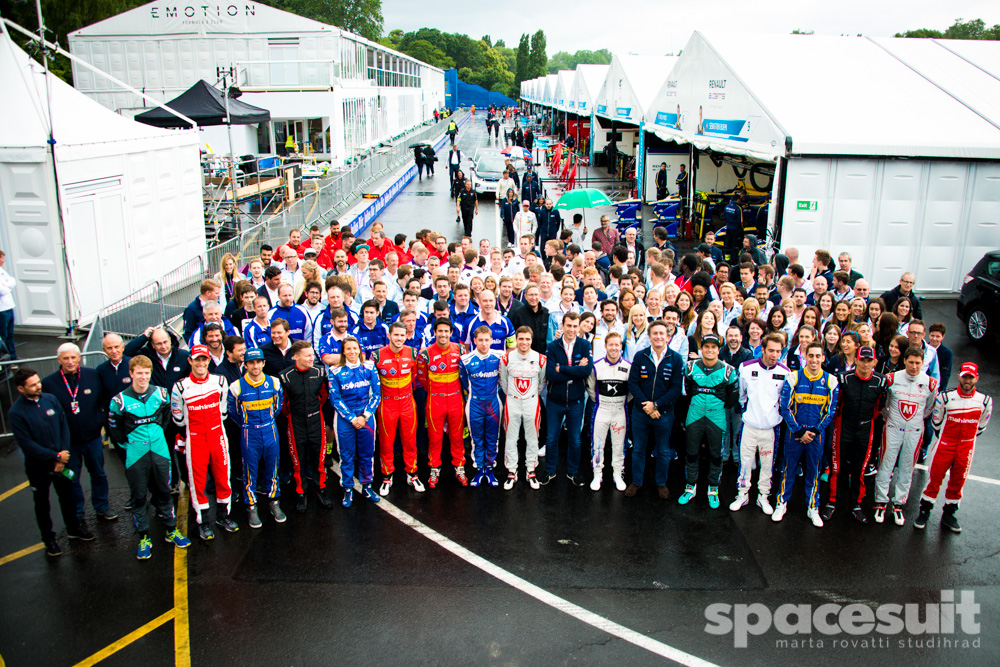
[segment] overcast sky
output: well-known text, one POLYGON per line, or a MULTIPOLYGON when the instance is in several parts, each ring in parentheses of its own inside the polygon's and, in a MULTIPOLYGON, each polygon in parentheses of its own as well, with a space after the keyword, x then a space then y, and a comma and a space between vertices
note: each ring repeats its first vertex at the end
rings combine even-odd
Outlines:
MULTIPOLYGON (((813 30, 818 34, 864 34, 870 36, 888 36, 907 29, 926 28, 947 29, 957 18, 970 19, 981 18, 990 26, 1000 22, 1000 1, 962 0, 953 3, 936 0, 846 0, 817 2, 813 0, 709 0, 678 2, 674 0, 574 0, 475 2, 424 2, 420 0, 382 0, 385 32, 398 28, 408 31, 426 27, 466 34, 476 39, 488 33, 494 40, 503 39, 509 47, 516 48, 521 34, 544 29, 547 37, 547 51, 550 56, 559 51, 607 48, 613 52, 660 55, 681 50, 693 30, 744 30, 749 33, 789 33, 794 29, 813 30)), ((753 40, 748 33, 747 46, 748 57, 752 54, 753 40)))

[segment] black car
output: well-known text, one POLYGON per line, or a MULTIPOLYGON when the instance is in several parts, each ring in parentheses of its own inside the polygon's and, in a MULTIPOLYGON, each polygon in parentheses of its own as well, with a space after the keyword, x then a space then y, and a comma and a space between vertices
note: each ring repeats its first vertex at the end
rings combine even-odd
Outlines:
POLYGON ((956 308, 957 315, 966 325, 966 330, 970 338, 975 342, 987 341, 994 334, 1000 332, 1000 249, 987 253, 965 277, 956 308))

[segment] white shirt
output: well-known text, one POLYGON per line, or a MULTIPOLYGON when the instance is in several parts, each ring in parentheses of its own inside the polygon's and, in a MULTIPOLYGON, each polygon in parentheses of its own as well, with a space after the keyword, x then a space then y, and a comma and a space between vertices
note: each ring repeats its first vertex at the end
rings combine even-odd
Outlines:
POLYGON ((0 267, 0 312, 4 312, 13 309, 15 305, 13 294, 13 290, 16 286, 16 280, 4 269, 0 267))

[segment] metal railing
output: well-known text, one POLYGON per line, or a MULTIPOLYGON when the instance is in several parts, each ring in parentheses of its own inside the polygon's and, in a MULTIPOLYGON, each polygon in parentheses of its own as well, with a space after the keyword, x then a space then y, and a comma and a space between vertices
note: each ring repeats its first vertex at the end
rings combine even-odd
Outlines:
POLYGON ((238 61, 236 64, 239 75, 239 84, 241 88, 254 89, 280 90, 310 88, 331 88, 337 75, 338 64, 331 60, 275 60, 273 61, 238 61))
MULTIPOLYGON (((27 359, 23 359, 0 362, 0 437, 8 437, 12 435, 7 416, 10 408, 20 395, 14 383, 14 367, 21 368, 29 368, 35 370, 42 379, 60 369, 56 355, 27 359)), ((87 367, 95 368, 107 358, 101 351, 97 352, 85 352, 82 356, 82 364, 87 367)))

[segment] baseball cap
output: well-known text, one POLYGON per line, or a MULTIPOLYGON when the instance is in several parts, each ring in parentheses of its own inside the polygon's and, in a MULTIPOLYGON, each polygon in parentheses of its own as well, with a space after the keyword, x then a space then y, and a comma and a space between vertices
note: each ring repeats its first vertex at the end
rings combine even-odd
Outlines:
POLYGON ((246 350, 244 356, 244 363, 253 360, 264 360, 264 356, 262 350, 258 348, 253 348, 246 350))
POLYGON ((970 362, 966 362, 961 365, 960 377, 970 375, 978 378, 979 374, 977 364, 970 362))
POLYGON ((303 252, 304 256, 307 255, 311 255, 309 254, 316 256, 318 255, 318 252, 313 248, 308 248, 303 252))
POLYGON ((365 243, 361 243, 354 247, 354 251, 355 253, 360 250, 363 249, 367 251, 370 251, 370 247, 366 244, 365 243))
POLYGON ((522 200, 522 206, 530 206, 531 202, 527 199, 523 199, 525 200, 522 200))
POLYGON ((706 343, 714 343, 717 347, 721 347, 721 342, 720 338, 716 335, 711 333, 703 335, 701 341, 701 345, 704 345, 706 343))
POLYGON ((202 357, 211 358, 207 346, 199 344, 192 346, 189 357, 193 359, 195 358, 202 357))
POLYGON ((874 349, 869 346, 863 346, 858 350, 857 357, 859 359, 876 359, 876 355, 874 349))

